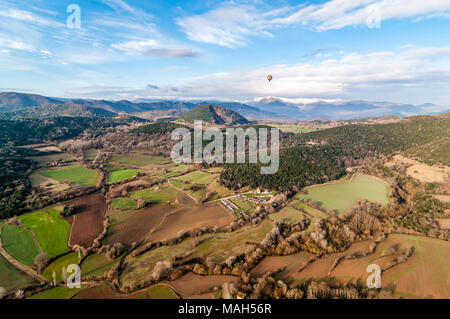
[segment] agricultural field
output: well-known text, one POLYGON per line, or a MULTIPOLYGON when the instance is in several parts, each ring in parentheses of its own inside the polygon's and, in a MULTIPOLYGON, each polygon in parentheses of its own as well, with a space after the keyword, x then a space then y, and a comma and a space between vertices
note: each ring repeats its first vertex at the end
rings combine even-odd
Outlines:
POLYGON ((249 200, 247 200, 243 198, 238 197, 234 197, 230 199, 230 200, 244 212, 246 212, 258 206, 258 204, 249 200))
POLYGON ((84 155, 84 159, 85 158, 92 161, 96 158, 98 154, 98 150, 94 148, 92 149, 88 149, 83 151, 84 155))
POLYGON ((305 230, 308 234, 312 229, 316 220, 321 219, 327 219, 329 216, 325 213, 320 210, 310 206, 298 200, 295 200, 290 203, 294 206, 294 207, 304 213, 304 217, 310 219, 310 224, 306 230, 305 230))
POLYGON ((37 283, 34 278, 29 276, 18 269, 7 260, 0 253, 0 287, 3 287, 7 292, 12 291, 26 287, 37 283))
POLYGON ((49 280, 53 280, 53 272, 55 272, 57 282, 61 282, 62 280, 62 269, 68 267, 68 265, 73 264, 77 264, 79 260, 78 254, 73 252, 71 252, 59 258, 51 263, 45 268, 43 272, 43 276, 49 280))
POLYGON ((11 225, 4 225, 1 230, 1 236, 2 244, 4 248, 9 254, 20 262, 31 267, 34 263, 34 259, 41 251, 32 233, 27 229, 23 227, 11 225))
POLYGON ((69 184, 63 182, 59 182, 48 177, 46 177, 40 174, 41 169, 37 169, 39 170, 34 171, 29 177, 32 187, 43 187, 50 190, 58 192, 59 191, 63 191, 71 188, 69 184))
POLYGON ((170 163, 170 160, 166 158, 156 156, 152 156, 138 153, 132 153, 134 154, 118 155, 113 155, 111 161, 111 162, 124 165, 142 167, 154 164, 159 165, 170 163))
POLYGON ((206 185, 210 183, 214 180, 214 175, 201 171, 197 170, 181 176, 175 178, 176 180, 188 183, 198 184, 202 185, 206 185))
POLYGON ((167 214, 163 222, 147 237, 151 241, 160 241, 170 239, 176 237, 180 231, 188 231, 193 229, 197 229, 205 227, 224 227, 229 225, 233 221, 233 217, 217 203, 210 203, 195 207, 185 207, 174 210, 167 214))
POLYGON ((68 251, 68 244, 70 229, 70 223, 60 217, 60 212, 54 209, 46 209, 48 210, 39 211, 34 213, 23 215, 18 218, 22 224, 32 230, 34 234, 35 234, 42 249, 51 258, 68 251))
POLYGON ((389 237, 391 240, 400 242, 402 246, 415 246, 415 251, 412 257, 406 262, 387 271, 382 274, 382 283, 387 286, 391 285, 395 286, 395 296, 427 298, 450 298, 450 273, 449 269, 450 259, 450 243, 445 241, 417 236, 394 234, 389 237))
POLYGON ((326 210, 337 210, 340 212, 344 212, 352 208, 358 201, 365 200, 378 203, 385 205, 389 204, 388 195, 389 189, 387 183, 381 180, 371 176, 359 174, 355 174, 351 179, 346 178, 342 180, 322 185, 317 185, 305 188, 307 190, 307 194, 299 194, 297 198, 311 200, 321 204, 326 210))
POLYGON ((192 166, 181 164, 170 168, 169 167, 169 171, 161 176, 163 178, 170 178, 178 175, 192 168, 192 166))
POLYGON ((38 156, 29 157, 29 159, 31 159, 34 161, 38 162, 39 166, 41 167, 45 167, 49 164, 53 162, 64 161, 73 161, 77 160, 71 155, 66 153, 59 153, 57 154, 52 154, 48 155, 38 156))
POLYGON ((129 197, 134 200, 141 199, 152 204, 162 203, 165 202, 165 203, 173 201, 177 198, 178 191, 168 185, 163 185, 159 189, 151 188, 131 193, 129 197))
POLYGON ((114 183, 129 179, 134 177, 141 171, 137 169, 121 169, 123 170, 118 170, 110 172, 108 178, 108 183, 114 183))
POLYGON ((408 166, 406 172, 410 176, 424 183, 448 183, 450 175, 450 168, 447 166, 443 166, 435 165, 431 166, 409 158, 404 157, 400 155, 396 155, 391 162, 386 163, 386 166, 392 166, 396 164, 400 164, 408 166))
MULTIPOLYGON (((395 266, 383 272, 381 278, 383 288, 394 291, 394 297, 419 298, 450 298, 450 277, 449 268, 450 256, 448 252, 450 248, 450 242, 412 235, 391 234, 388 238, 379 244, 373 254, 360 258, 342 260, 331 273, 330 276, 342 282, 353 281, 358 279, 367 280, 367 274, 366 269, 369 264, 378 264, 382 269, 395 259, 397 255, 414 246, 414 251, 411 257, 405 262, 395 266)), ((347 251, 337 254, 328 255, 311 263, 303 270, 287 277, 290 282, 300 283, 310 278, 327 278, 331 267, 337 258, 357 252, 364 254, 368 252, 369 240, 364 242, 354 243, 347 251)))
POLYGON ((86 247, 90 246, 98 235, 103 231, 103 222, 104 222, 107 209, 106 201, 102 193, 98 193, 84 197, 81 199, 69 202, 78 208, 79 211, 75 214, 66 218, 66 220, 72 224, 69 241, 69 246, 78 245, 86 247))
POLYGON ((81 272, 82 276, 103 276, 105 272, 109 271, 119 260, 115 260, 111 261, 102 255, 95 254, 87 257, 83 262, 81 266, 81 272))
POLYGON ((286 256, 268 256, 263 259, 256 267, 252 269, 251 274, 259 277, 264 275, 267 273, 273 273, 278 272, 276 278, 284 280, 290 277, 296 273, 310 261, 315 256, 307 252, 302 251, 300 252, 286 256))
POLYGON ((111 205, 113 208, 121 210, 132 210, 137 208, 137 202, 128 198, 116 198, 112 201, 111 205))
POLYGON ((121 282, 124 286, 128 286, 150 278, 153 267, 159 261, 170 260, 176 256, 186 256, 186 252, 191 252, 186 258, 192 258, 199 257, 203 258, 210 257, 214 260, 223 262, 231 255, 238 255, 244 252, 248 246, 247 242, 261 242, 272 229, 272 223, 268 221, 264 221, 260 224, 255 226, 247 226, 230 233, 210 234, 206 234, 196 238, 187 238, 178 244, 170 246, 163 246, 149 251, 140 256, 129 258, 127 265, 121 276, 121 282))
POLYGON ((319 127, 313 127, 315 128, 310 127, 306 127, 301 125, 273 125, 277 128, 284 132, 288 132, 296 134, 301 133, 305 133, 312 132, 316 131, 320 129, 319 127))
POLYGON ((272 221, 276 222, 277 221, 283 221, 287 223, 294 224, 298 223, 305 218, 304 214, 297 210, 291 207, 284 207, 282 210, 276 213, 269 215, 269 217, 272 221))
MULTIPOLYGON (((231 233, 227 233, 219 234, 215 236, 205 235, 205 239, 188 258, 202 257, 201 258, 211 257, 216 262, 223 262, 231 255, 237 256, 245 252, 246 248, 249 246, 248 242, 253 242, 257 243, 261 242, 272 229, 273 225, 269 220, 265 220, 256 226, 247 226, 239 229, 231 233)), ((202 237, 199 237, 200 242, 202 237)))
POLYGON ((133 242, 138 243, 146 238, 147 235, 160 224, 166 214, 172 210, 172 208, 165 204, 158 204, 156 205, 147 207, 138 211, 131 213, 124 211, 125 212, 120 214, 112 213, 118 219, 117 223, 110 227, 108 235, 104 243, 110 244, 121 243, 127 247, 131 246, 133 242))
POLYGON ((169 184, 187 195, 193 200, 197 203, 202 201, 206 196, 206 190, 204 186, 200 186, 175 180, 176 179, 170 179, 169 184))
POLYGON ((32 296, 27 299, 32 299, 53 300, 57 300, 70 299, 75 295, 81 291, 87 288, 87 285, 81 285, 81 288, 68 288, 68 287, 64 285, 65 286, 60 286, 47 290, 41 292, 32 296))
POLYGON ((79 165, 72 165, 72 166, 53 168, 48 169, 39 171, 39 174, 57 181, 71 183, 89 187, 90 186, 96 186, 99 178, 99 175, 97 171, 83 167, 79 165))
POLYGON ((190 272, 177 279, 168 283, 183 295, 190 298, 199 296, 203 294, 207 291, 211 291, 215 287, 221 287, 225 283, 232 283, 236 284, 239 279, 233 276, 219 275, 215 275, 201 276, 190 272))
POLYGON ((127 295, 119 295, 113 292, 108 286, 104 285, 98 285, 89 288, 76 295, 74 299, 178 299, 177 295, 172 289, 165 285, 157 285, 149 287, 142 291, 127 295))

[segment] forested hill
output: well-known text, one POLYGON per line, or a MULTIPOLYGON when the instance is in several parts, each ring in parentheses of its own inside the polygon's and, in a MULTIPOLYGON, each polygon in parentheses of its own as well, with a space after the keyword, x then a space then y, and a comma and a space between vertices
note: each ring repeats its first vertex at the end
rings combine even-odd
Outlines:
POLYGON ((234 125, 239 124, 246 124, 250 122, 238 113, 233 111, 226 108, 215 105, 210 104, 208 105, 203 105, 199 106, 184 114, 181 118, 187 122, 192 123, 197 120, 201 120, 209 123, 234 125))
POLYGON ((441 155, 449 148, 450 124, 450 117, 448 113, 440 116, 424 116, 412 117, 397 123, 366 125, 351 125, 339 127, 303 134, 295 134, 282 141, 283 147, 280 154, 280 167, 277 173, 272 175, 260 175, 259 165, 239 164, 229 165, 221 175, 221 182, 228 187, 237 188, 249 185, 281 190, 290 190, 336 179, 345 174, 345 167, 357 165, 363 160, 402 152, 406 152, 420 159, 436 162, 438 158, 442 164, 449 165, 449 158, 441 155))
POLYGON ((21 108, 13 111, 5 112, 0 113, 0 119, 15 120, 25 119, 42 118, 67 117, 90 117, 95 116, 114 117, 118 114, 99 108, 91 107, 82 105, 72 104, 47 104, 41 106, 29 107, 21 108))

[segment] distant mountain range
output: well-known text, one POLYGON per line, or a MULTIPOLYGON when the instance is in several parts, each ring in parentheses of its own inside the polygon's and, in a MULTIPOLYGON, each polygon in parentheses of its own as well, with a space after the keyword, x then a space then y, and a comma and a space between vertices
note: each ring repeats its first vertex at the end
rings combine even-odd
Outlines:
MULTIPOLYGON (((376 117, 388 115, 393 115, 402 117, 427 114, 436 114, 448 112, 448 108, 432 104, 415 105, 386 102, 353 101, 335 100, 312 100, 273 98, 273 97, 257 99, 243 103, 238 102, 210 101, 162 101, 147 99, 139 99, 133 102, 126 100, 117 101, 82 99, 72 99, 52 98, 39 95, 11 92, 2 92, 0 96, 0 112, 7 112, 16 116, 37 114, 41 112, 39 108, 17 113, 17 111, 25 108, 47 106, 51 104, 66 105, 66 109, 59 107, 59 111, 66 114, 75 114, 86 111, 95 114, 100 114, 102 109, 108 112, 102 115, 109 116, 113 113, 124 113, 129 114, 156 111, 163 113, 182 114, 190 111, 199 105, 212 104, 227 108, 249 119, 260 119, 281 118, 309 120, 313 119, 330 120, 341 120, 365 117, 376 117), (80 105, 87 108, 80 110, 80 105)), ((42 114, 47 114, 48 107, 42 109, 42 114)))
POLYGON ((448 112, 449 108, 442 107, 437 105, 431 104, 416 105, 385 102, 351 101, 338 100, 324 101, 319 100, 301 101, 292 101, 288 99, 274 98, 264 98, 246 102, 246 104, 256 107, 263 111, 275 112, 281 117, 300 119, 344 120, 349 119, 367 117, 376 117, 390 115, 402 117, 417 115, 436 114, 448 112))

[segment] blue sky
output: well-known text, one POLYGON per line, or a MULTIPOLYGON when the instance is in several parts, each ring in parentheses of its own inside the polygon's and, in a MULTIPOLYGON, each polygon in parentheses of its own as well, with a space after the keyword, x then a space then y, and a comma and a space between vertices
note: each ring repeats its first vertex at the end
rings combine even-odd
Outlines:
POLYGON ((1 0, 0 5, 0 91, 16 91, 41 94, 49 96, 118 99, 154 98, 175 99, 219 99, 245 101, 268 96, 297 100, 320 99, 355 99, 420 104, 428 102, 450 107, 450 0, 383 0, 261 1, 143 1, 129 0, 9 1, 1 0), (66 21, 70 14, 66 10, 71 3, 81 8, 81 28, 68 28, 66 21), (270 84, 266 79, 267 74, 272 74, 274 78, 270 84))

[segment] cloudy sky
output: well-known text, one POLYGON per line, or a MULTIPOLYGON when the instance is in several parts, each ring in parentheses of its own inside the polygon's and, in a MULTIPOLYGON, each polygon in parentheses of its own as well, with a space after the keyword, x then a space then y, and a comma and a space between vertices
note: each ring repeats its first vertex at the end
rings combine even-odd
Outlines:
POLYGON ((206 0, 202 1, 118 0, 57 0, 0 0, 0 91, 15 91, 41 94, 49 96, 119 99, 153 98, 182 99, 219 99, 244 101, 267 96, 290 98, 357 99, 419 104, 429 102, 450 107, 450 0, 326 0, 296 1, 282 0, 226 1, 206 0), (77 27, 76 11, 71 3, 80 7, 80 28, 77 27), (274 79, 269 83, 265 77, 270 73, 274 79))

